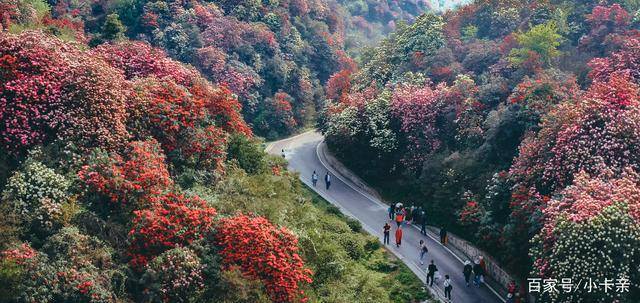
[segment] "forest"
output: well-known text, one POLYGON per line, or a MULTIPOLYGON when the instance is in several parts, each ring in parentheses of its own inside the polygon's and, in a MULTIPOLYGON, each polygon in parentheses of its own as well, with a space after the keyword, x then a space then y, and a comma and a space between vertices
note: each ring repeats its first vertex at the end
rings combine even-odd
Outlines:
MULTIPOLYGON (((263 140, 284 137, 312 124, 324 101, 324 84, 335 71, 356 66, 343 47, 348 24, 356 19, 340 2, 315 0, 265 1, 149 1, 1 0, 0 11, 0 302, 372 302, 411 302, 429 299, 419 279, 400 261, 383 249, 375 237, 365 234, 358 222, 342 215, 339 210, 308 190, 280 157, 268 156, 263 150, 263 140)), ((397 17, 418 14, 418 6, 371 5, 372 13, 357 11, 377 25, 397 17)))
MULTIPOLYGON (((640 246, 639 145, 640 9, 638 1, 534 1, 478 0, 458 9, 441 14, 423 14, 412 23, 400 25, 376 46, 363 51, 357 69, 345 69, 329 78, 326 87, 328 101, 319 121, 330 147, 342 161, 380 190, 388 200, 425 207, 431 225, 444 226, 488 251, 518 277, 562 278, 567 277, 626 277, 636 284, 640 281, 640 246)), ((544 302, 638 302, 640 291, 636 285, 628 295, 611 294, 604 296, 583 290, 568 294, 554 294, 540 299, 544 302)))
POLYGON ((287 166, 286 159, 264 153, 265 142, 285 138, 315 127, 323 133, 330 151, 390 201, 424 207, 430 225, 444 227, 488 252, 516 277, 561 278, 565 277, 626 278, 632 282, 629 293, 556 292, 537 298, 541 302, 605 302, 636 303, 640 297, 640 0, 475 0, 471 1, 277 0, 0 0, 0 302, 421 302, 431 299, 418 277, 351 218, 307 188, 287 166))

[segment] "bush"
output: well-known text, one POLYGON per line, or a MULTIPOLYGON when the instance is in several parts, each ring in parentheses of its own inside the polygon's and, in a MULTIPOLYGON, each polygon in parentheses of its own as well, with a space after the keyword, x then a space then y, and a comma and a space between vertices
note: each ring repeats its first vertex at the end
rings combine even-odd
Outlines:
POLYGON ((16 215, 22 226, 30 229, 33 236, 42 239, 60 226, 58 220, 61 214, 61 205, 69 199, 69 192, 70 182, 63 176, 58 174, 52 169, 47 167, 41 163, 31 159, 28 159, 19 170, 14 173, 9 179, 2 196, 3 203, 7 203, 16 215))
POLYGON ((146 265, 140 283, 145 286, 144 296, 146 301, 153 302, 194 302, 198 301, 205 287, 202 272, 203 266, 198 256, 191 249, 178 247, 167 251, 158 256, 146 265))
POLYGON ((266 155, 257 141, 253 141, 242 135, 234 134, 229 138, 227 153, 228 153, 227 158, 230 161, 237 161, 238 165, 249 174, 258 174, 266 171, 266 167, 264 159, 266 155))

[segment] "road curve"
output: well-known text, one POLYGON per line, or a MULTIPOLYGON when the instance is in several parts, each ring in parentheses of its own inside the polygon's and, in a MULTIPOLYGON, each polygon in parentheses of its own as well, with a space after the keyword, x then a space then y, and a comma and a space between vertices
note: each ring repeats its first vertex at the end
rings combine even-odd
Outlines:
MULTIPOLYGON (((269 144, 267 151, 272 154, 280 155, 283 149, 289 166, 289 170, 300 173, 300 179, 324 198, 341 209, 343 213, 360 221, 366 231, 378 237, 382 242, 382 227, 388 219, 387 208, 382 202, 358 189, 358 187, 329 167, 320 157, 318 146, 324 139, 322 135, 314 131, 310 131, 296 136, 269 144), (330 190, 326 190, 323 178, 328 170, 333 177, 330 190), (319 180, 317 187, 312 187, 311 176, 314 169, 319 174, 319 180)), ((446 273, 451 277, 453 287, 452 296, 452 302, 469 303, 500 303, 504 301, 491 290, 484 286, 480 288, 472 286, 466 287, 462 273, 462 261, 449 250, 440 244, 432 235, 428 237, 421 235, 418 229, 414 227, 404 227, 402 246, 397 249, 394 243, 395 224, 390 224, 393 226, 391 234, 391 245, 387 248, 397 256, 415 273, 425 281, 426 275, 426 268, 428 261, 434 260, 443 278, 446 273), (423 266, 419 263, 419 239, 424 239, 429 249, 423 266)), ((442 298, 443 294, 442 280, 439 285, 434 285, 431 291, 442 298)))

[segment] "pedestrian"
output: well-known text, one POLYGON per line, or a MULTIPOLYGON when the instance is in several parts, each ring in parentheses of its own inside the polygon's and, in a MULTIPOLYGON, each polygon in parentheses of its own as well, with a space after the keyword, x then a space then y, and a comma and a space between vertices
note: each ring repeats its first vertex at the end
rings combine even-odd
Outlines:
POLYGON ((413 205, 411 205, 407 212, 407 221, 409 222, 413 222, 414 220, 414 214, 415 206, 413 205))
POLYGON ((282 148, 281 153, 282 158, 283 158, 287 157, 285 155, 285 150, 283 149, 282 148))
POLYGON ((480 264, 480 260, 478 258, 474 263, 473 267, 474 277, 474 285, 480 287, 484 281, 484 270, 483 268, 480 264))
POLYGON ((419 244, 420 260, 420 264, 422 265, 424 264, 423 261, 424 256, 427 254, 428 250, 427 246, 424 240, 420 240, 419 244))
POLYGON ((318 176, 315 170, 314 170, 312 174, 312 182, 314 187, 316 187, 318 179, 318 176))
POLYGON ((328 171, 325 176, 326 190, 329 190, 331 185, 331 176, 328 171))
POLYGON ((398 210, 400 211, 397 211, 395 218, 397 225, 397 226, 399 229, 401 225, 404 220, 404 212, 402 210, 398 210))
POLYGON ((420 209, 417 207, 413 207, 412 210, 412 217, 413 221, 411 221, 415 224, 418 224, 420 222, 420 218, 418 209, 420 209))
POLYGON ((470 280, 473 269, 473 268, 470 261, 468 259, 464 264, 463 273, 467 287, 470 285, 470 280))
POLYGON ((511 280, 507 287, 508 294, 512 294, 513 295, 515 294, 517 290, 517 286, 515 282, 515 280, 511 280))
POLYGON ((445 279, 443 283, 444 288, 445 298, 451 301, 451 297, 452 285, 449 275, 445 275, 445 279))
POLYGON ((402 229, 399 227, 398 227, 395 233, 396 245, 398 247, 400 247, 403 233, 402 229))
POLYGON ((388 211, 389 218, 390 220, 394 220, 395 208, 393 204, 389 206, 388 211))
POLYGON ((387 223, 386 222, 383 228, 383 231, 384 235, 383 242, 386 246, 387 245, 389 244, 390 232, 391 226, 387 223))
POLYGON ((434 278, 435 274, 438 270, 435 264, 434 265, 434 260, 431 260, 430 264, 428 265, 427 272, 427 284, 428 282, 429 286, 433 286, 434 278))
POLYGON ((445 227, 443 226, 440 230, 440 240, 442 245, 446 245, 447 239, 447 231, 445 227))
POLYGON ((482 268, 485 273, 486 271, 486 263, 483 256, 480 255, 479 258, 479 263, 482 268))
POLYGON ((424 210, 422 210, 420 215, 421 219, 420 224, 421 222, 421 234, 425 235, 426 237, 427 233, 426 227, 427 223, 426 214, 424 210))

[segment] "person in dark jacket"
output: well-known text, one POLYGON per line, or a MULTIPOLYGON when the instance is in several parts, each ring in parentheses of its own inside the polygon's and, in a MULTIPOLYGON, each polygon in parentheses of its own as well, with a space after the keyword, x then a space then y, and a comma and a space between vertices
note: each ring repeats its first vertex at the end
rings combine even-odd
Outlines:
POLYGON ((331 185, 331 175, 327 172, 324 179, 325 179, 326 186, 326 190, 329 190, 331 185))
POLYGON ((389 244, 390 232, 391 226, 387 223, 386 222, 383 228, 383 232, 384 236, 383 241, 384 244, 387 245, 389 244))
POLYGON ((447 239, 447 231, 445 227, 443 226, 440 230, 440 240, 442 245, 446 245, 447 239))
POLYGON ((463 273, 467 287, 470 285, 470 280, 473 269, 473 268, 470 261, 468 259, 464 264, 463 273))
POLYGON ((395 214, 395 207, 394 205, 390 205, 388 209, 388 213, 389 217, 390 220, 394 220, 395 214))
POLYGON ((476 260, 476 261, 473 266, 474 278, 474 285, 480 287, 483 282, 484 278, 484 269, 480 264, 479 260, 476 260))
POLYGON ((434 260, 431 260, 430 264, 428 265, 427 272, 427 278, 426 283, 430 285, 428 286, 433 286, 434 279, 435 275, 435 272, 438 271, 438 270, 435 264, 434 265, 434 260))
POLYGON ((427 235, 427 233, 426 229, 427 223, 426 212, 423 210, 421 210, 420 217, 421 230, 421 234, 426 235, 427 235))

